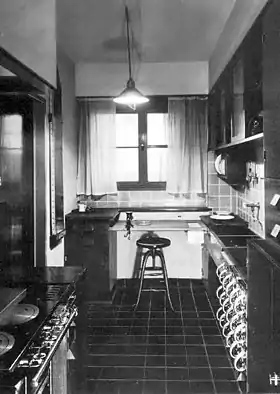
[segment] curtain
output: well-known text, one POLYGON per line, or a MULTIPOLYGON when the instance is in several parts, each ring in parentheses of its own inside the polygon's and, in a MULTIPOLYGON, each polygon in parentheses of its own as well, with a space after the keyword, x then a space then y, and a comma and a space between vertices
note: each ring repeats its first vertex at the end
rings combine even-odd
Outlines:
POLYGON ((117 192, 116 175, 116 148, 115 117, 116 111, 115 104, 111 101, 107 100, 99 101, 88 100, 79 102, 79 141, 78 160, 77 195, 100 195, 113 193, 117 192))
POLYGON ((168 102, 168 124, 169 128, 168 137, 168 152, 167 185, 167 192, 172 193, 196 195, 202 193, 206 193, 207 144, 207 100, 196 98, 170 98, 168 102))

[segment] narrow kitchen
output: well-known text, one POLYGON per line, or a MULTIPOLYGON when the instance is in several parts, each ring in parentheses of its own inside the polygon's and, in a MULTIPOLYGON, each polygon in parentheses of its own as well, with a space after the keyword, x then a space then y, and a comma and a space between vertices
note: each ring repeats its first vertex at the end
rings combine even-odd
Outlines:
POLYGON ((26 0, 2 0, 0 7, 0 348, 0 394, 152 394, 211 393, 215 394, 280 393, 280 286, 280 146, 279 94, 280 90, 280 2, 276 0, 91 0, 44 0, 33 2, 26 0))

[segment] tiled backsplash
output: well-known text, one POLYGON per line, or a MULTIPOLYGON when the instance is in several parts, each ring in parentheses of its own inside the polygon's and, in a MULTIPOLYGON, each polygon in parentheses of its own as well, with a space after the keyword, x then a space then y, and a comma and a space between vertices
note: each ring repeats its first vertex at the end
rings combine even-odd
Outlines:
POLYGON ((244 191, 237 191, 217 176, 214 166, 214 152, 208 152, 208 206, 212 208, 215 211, 229 211, 235 213, 248 222, 250 228, 260 236, 264 237, 264 209, 264 190, 263 163, 256 163, 256 172, 258 176, 258 182, 250 182, 249 186, 244 188, 244 191), (245 205, 249 203, 260 203, 259 214, 256 208, 253 213, 251 209, 245 205))
POLYGON ((77 201, 84 202, 87 206, 92 207, 122 207, 124 206, 138 207, 165 206, 195 206, 202 207, 206 206, 206 197, 180 195, 180 196, 170 194, 165 191, 120 191, 113 195, 105 195, 101 197, 92 197, 78 198, 77 201))

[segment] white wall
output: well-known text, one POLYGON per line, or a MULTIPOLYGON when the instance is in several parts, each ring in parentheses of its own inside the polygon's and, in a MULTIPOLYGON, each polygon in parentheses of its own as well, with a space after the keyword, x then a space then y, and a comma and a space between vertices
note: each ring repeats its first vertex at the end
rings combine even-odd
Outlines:
MULTIPOLYGON (((169 278, 192 278, 201 279, 202 275, 201 269, 202 267, 202 258, 201 245, 203 241, 203 231, 184 231, 154 231, 158 236, 170 239, 171 245, 163 250, 166 262, 166 266, 169 278)), ((128 279, 133 277, 134 265, 136 259, 139 265, 140 256, 137 252, 136 242, 142 235, 147 233, 147 230, 142 231, 132 230, 130 240, 124 237, 124 231, 117 231, 117 279, 128 278, 128 279)))
MULTIPOLYGON (((76 185, 77 163, 77 138, 76 115, 75 82, 74 84, 75 73, 74 64, 63 52, 59 47, 58 49, 58 63, 60 75, 62 91, 62 104, 63 126, 63 172, 64 194, 64 210, 65 214, 71 212, 76 206, 76 185)), ((49 201, 47 197, 46 215, 47 215, 47 266, 60 266, 64 265, 64 240, 56 247, 52 250, 49 249, 50 220, 49 201)), ((48 159, 46 163, 47 180, 49 178, 48 159)), ((49 196, 49 190, 46 190, 46 195, 49 196)), ((48 141, 46 141, 47 148, 49 146, 48 141)), ((48 151, 45 156, 49 157, 48 151)))
POLYGON ((209 61, 209 91, 211 89, 240 44, 256 18, 269 0, 237 0, 222 33, 220 36, 215 49, 209 61))
MULTIPOLYGON (((208 62, 194 62, 192 63, 143 63, 139 65, 137 72, 133 74, 136 83, 136 87, 144 94, 148 95, 189 94, 208 94, 208 62)), ((119 94, 125 87, 128 77, 128 65, 119 63, 111 64, 87 63, 78 63, 76 66, 76 96, 114 96, 119 94)))
POLYGON ((0 5, 0 46, 41 77, 54 86, 56 86, 56 21, 55 0, 1 0, 0 5))

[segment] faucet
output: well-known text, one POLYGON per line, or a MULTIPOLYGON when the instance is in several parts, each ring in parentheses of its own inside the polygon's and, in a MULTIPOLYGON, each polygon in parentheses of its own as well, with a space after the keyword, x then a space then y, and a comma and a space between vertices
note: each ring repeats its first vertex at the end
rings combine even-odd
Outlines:
POLYGON ((253 220, 258 222, 261 228, 262 231, 263 229, 263 225, 259 218, 260 208, 260 202, 252 202, 250 203, 246 203, 245 206, 251 209, 253 220), (255 216, 255 209, 257 210, 257 214, 255 216))
POLYGON ((127 237, 129 241, 130 240, 131 230, 132 227, 134 227, 133 223, 132 225, 133 216, 132 212, 126 212, 126 220, 125 229, 127 230, 125 234, 124 233, 124 237, 127 237))

